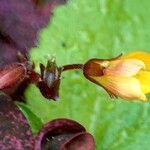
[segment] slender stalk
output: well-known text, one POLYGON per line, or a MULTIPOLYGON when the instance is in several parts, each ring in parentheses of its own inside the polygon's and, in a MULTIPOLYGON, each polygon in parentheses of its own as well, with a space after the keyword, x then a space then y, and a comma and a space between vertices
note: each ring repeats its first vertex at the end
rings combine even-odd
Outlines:
POLYGON ((70 65, 65 65, 61 67, 61 71, 63 72, 64 71, 70 70, 81 69, 82 70, 84 65, 82 64, 68 64, 70 65))

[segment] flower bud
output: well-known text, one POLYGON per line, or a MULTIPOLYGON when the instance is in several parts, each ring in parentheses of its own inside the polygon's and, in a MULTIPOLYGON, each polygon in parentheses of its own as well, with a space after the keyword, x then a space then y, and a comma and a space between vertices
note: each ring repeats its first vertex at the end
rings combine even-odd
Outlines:
POLYGON ((23 81, 26 75, 26 69, 24 65, 22 64, 17 63, 15 64, 14 64, 7 66, 4 68, 0 70, 0 90, 4 90, 8 88, 10 88, 14 86, 14 87, 18 84, 23 81))
POLYGON ((110 59, 103 60, 101 59, 92 59, 85 63, 84 67, 83 72, 86 78, 95 83, 98 85, 102 86, 109 94, 112 98, 114 96, 129 100, 138 99, 145 101, 146 101, 146 93, 150 93, 150 55, 149 53, 141 52, 134 52, 127 55, 110 59))
POLYGON ((40 90, 42 94, 45 98, 50 99, 57 100, 59 97, 59 92, 60 80, 61 70, 58 68, 54 59, 50 59, 47 63, 47 64, 46 68, 43 64, 40 64, 41 74, 41 82, 40 80, 37 84, 37 86, 40 90))

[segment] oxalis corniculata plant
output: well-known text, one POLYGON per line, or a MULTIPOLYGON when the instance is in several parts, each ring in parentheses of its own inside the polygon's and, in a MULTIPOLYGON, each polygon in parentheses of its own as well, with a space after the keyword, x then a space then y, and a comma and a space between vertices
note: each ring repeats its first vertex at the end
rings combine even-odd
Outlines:
MULTIPOLYGON (((40 74, 34 70, 34 63, 30 62, 26 56, 20 53, 19 54, 20 63, 14 63, 7 66, 0 70, 0 90, 10 97, 15 100, 23 98, 23 90, 27 85, 31 83, 36 85, 40 90, 43 96, 48 99, 53 100, 57 100, 59 97, 59 89, 61 81, 61 75, 64 71, 68 71, 77 69, 81 70, 86 78, 96 84, 99 85, 105 89, 111 97, 120 97, 126 100, 131 100, 138 99, 146 102, 146 96, 145 94, 150 92, 150 74, 149 70, 150 66, 149 62, 150 58, 150 54, 141 51, 138 51, 127 54, 129 55, 121 55, 115 58, 109 59, 100 59, 96 58, 88 60, 85 64, 71 64, 58 67, 56 63, 54 58, 48 60, 47 67, 40 63, 40 74), (22 91, 21 93, 20 88, 22 91)), ((95 145, 93 137, 88 133, 85 130, 80 124, 71 120, 65 119, 56 119, 46 124, 38 135, 35 141, 34 145, 35 149, 41 148, 44 149, 75 149, 81 148, 90 150, 95 149, 95 145)))
MULTIPOLYGON (((103 88, 107 91, 111 98, 115 98, 119 97, 125 100, 131 101, 138 99, 142 101, 146 101, 146 94, 150 92, 150 54, 140 51, 136 51, 126 55, 120 55, 114 58, 108 59, 95 58, 89 60, 85 63, 81 64, 71 64, 63 66, 57 66, 55 59, 51 58, 47 63, 47 67, 40 63, 40 73, 36 72, 34 68, 34 63, 24 54, 28 54, 30 49, 36 45, 38 36, 38 32, 42 28, 46 26, 49 21, 49 18, 52 14, 54 8, 59 4, 64 4, 67 0, 1 0, 0 3, 0 78, 0 92, 1 90, 0 99, 0 149, 3 150, 13 149, 18 150, 44 150, 48 149, 53 150, 76 150, 80 149, 85 150, 94 150, 96 146, 93 136, 89 133, 86 130, 82 125, 75 121, 65 118, 56 118, 55 120, 51 120, 42 126, 39 132, 34 136, 27 120, 22 112, 18 108, 14 102, 22 100, 25 103, 24 91, 29 84, 35 84, 40 90, 44 97, 50 100, 57 100, 59 97, 59 87, 61 86, 62 74, 66 71, 78 69, 84 74, 85 78, 103 88)), ((35 116, 31 113, 35 117, 35 116)))

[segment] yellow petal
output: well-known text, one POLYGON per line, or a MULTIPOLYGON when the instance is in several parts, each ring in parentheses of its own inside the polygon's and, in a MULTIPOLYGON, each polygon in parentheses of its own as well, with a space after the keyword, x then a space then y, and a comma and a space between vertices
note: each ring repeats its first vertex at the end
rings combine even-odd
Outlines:
POLYGON ((144 65, 143 61, 136 59, 121 59, 119 60, 111 61, 109 66, 103 71, 105 75, 120 75, 128 77, 136 75, 142 68, 145 68, 145 63, 144 65))
POLYGON ((106 76, 96 77, 91 77, 97 83, 106 89, 109 93, 110 95, 110 93, 115 96, 117 96, 121 98, 129 100, 138 99, 145 101, 146 101, 146 97, 142 90, 140 83, 137 78, 131 77, 116 76, 104 75, 106 76))
POLYGON ((122 58, 126 58, 124 59, 128 58, 132 58, 141 60, 145 63, 146 69, 150 70, 150 53, 145 52, 141 51, 134 51, 136 52, 132 52, 127 55, 120 57, 122 58))
POLYGON ((140 71, 136 76, 137 80, 138 78, 141 83, 142 88, 144 93, 150 93, 150 72, 148 71, 140 71))

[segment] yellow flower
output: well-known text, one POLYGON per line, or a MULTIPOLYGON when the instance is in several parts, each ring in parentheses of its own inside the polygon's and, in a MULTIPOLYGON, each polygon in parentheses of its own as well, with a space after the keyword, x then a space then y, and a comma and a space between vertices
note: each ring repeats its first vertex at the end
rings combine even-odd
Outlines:
POLYGON ((121 56, 111 59, 92 59, 85 63, 83 71, 86 78, 95 83, 101 86, 108 92, 111 97, 118 97, 129 100, 139 99, 143 101, 147 100, 145 94, 150 93, 150 54, 145 52, 139 51, 135 52, 134 52, 127 54, 129 55, 121 56))

